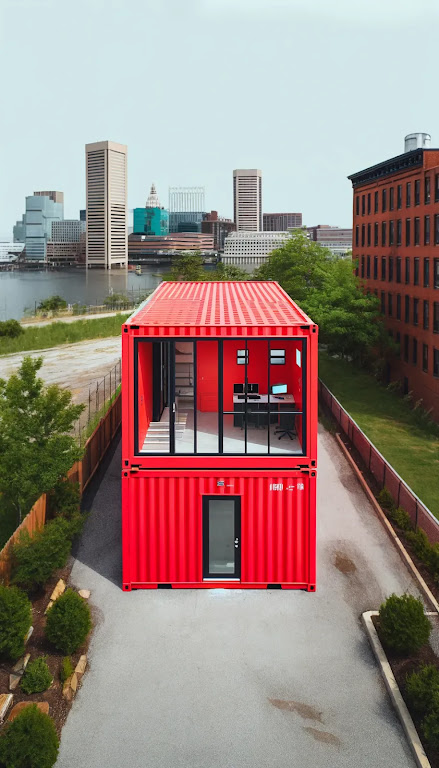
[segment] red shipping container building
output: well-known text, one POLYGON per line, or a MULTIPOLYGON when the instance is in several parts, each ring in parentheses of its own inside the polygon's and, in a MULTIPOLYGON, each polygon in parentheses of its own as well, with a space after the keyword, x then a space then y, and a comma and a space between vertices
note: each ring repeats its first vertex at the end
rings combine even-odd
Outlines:
POLYGON ((275 282, 238 282, 162 283, 122 327, 122 387, 123 403, 122 438, 122 501, 123 589, 154 588, 195 588, 218 587, 303 589, 315 592, 316 574, 317 370, 317 327, 275 282))

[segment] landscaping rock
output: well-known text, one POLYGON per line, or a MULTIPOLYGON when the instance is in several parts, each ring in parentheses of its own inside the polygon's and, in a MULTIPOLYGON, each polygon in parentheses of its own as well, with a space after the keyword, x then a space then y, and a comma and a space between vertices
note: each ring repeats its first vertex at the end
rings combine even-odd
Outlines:
POLYGON ((13 672, 19 674, 23 674, 30 658, 30 655, 31 654, 27 653, 16 662, 12 669, 13 672))
POLYGON ((89 599, 91 593, 90 590, 85 589, 81 589, 78 594, 84 599, 89 599))
POLYGON ((68 701, 72 700, 76 692, 78 683, 78 677, 75 671, 65 682, 63 688, 63 694, 64 698, 68 701))
POLYGON ((75 674, 77 675, 78 679, 84 674, 86 668, 87 662, 87 656, 82 654, 75 668, 75 674))
POLYGON ((12 721, 21 713, 21 711, 25 708, 35 703, 39 710, 45 714, 49 714, 49 702, 40 702, 22 701, 15 705, 11 711, 7 719, 8 723, 12 721))
POLYGON ((66 585, 63 579, 59 579, 50 597, 50 600, 54 602, 61 594, 65 591, 66 585))
POLYGON ((5 717, 7 712, 11 705, 13 700, 13 694, 0 694, 0 724, 3 723, 5 717))
POLYGON ((22 675, 20 674, 10 674, 9 677, 9 688, 11 691, 16 689, 21 679, 22 675))
POLYGON ((33 632, 33 626, 31 626, 28 631, 24 639, 24 643, 26 644, 30 638, 33 632))

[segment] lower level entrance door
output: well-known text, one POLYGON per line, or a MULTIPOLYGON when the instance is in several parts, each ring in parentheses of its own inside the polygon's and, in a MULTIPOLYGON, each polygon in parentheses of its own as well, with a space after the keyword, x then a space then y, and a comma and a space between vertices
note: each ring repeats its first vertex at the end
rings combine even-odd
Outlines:
POLYGON ((241 525, 240 496, 203 496, 203 579, 221 580, 230 579, 239 580, 241 563, 240 552, 240 531, 241 525))

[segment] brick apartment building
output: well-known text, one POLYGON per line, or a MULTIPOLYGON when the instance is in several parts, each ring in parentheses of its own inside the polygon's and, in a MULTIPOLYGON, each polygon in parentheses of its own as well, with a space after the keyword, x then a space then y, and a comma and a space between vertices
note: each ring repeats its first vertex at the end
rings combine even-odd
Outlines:
POLYGON ((433 417, 439 421, 439 149, 430 149, 430 135, 418 133, 405 137, 405 153, 348 176, 353 186, 353 258, 358 261, 358 272, 368 289, 380 298, 381 310, 390 333, 399 345, 399 356, 392 366, 391 376, 393 380, 400 379, 405 393, 411 391, 415 401, 422 398, 424 408, 431 409, 433 417))

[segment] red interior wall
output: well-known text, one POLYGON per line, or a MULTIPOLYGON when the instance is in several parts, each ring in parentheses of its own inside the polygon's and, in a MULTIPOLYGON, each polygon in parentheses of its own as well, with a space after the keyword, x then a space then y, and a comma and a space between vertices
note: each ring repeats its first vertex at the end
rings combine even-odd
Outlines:
POLYGON ((148 342, 140 342, 138 345, 138 420, 139 450, 142 447, 148 427, 152 417, 152 344, 148 342))
POLYGON ((197 342, 197 410, 205 412, 218 412, 218 346, 216 341, 204 341, 202 342, 197 342))

